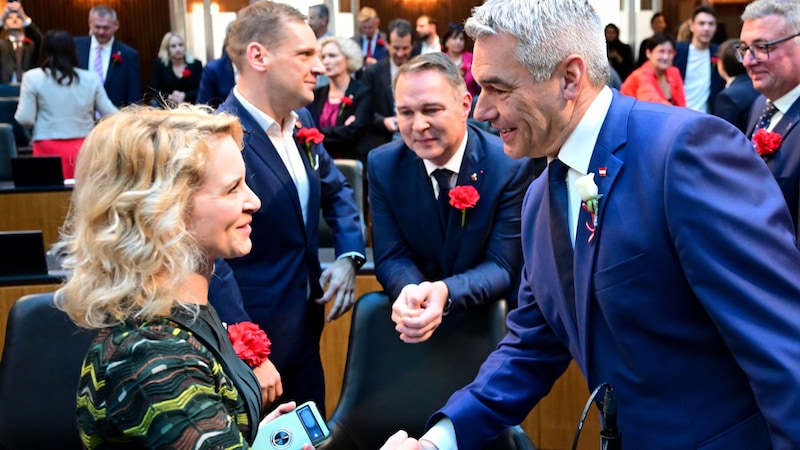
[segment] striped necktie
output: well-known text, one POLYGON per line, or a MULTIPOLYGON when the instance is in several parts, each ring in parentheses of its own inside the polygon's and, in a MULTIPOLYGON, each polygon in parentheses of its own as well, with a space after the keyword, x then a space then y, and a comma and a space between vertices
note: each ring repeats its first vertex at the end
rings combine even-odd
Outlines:
POLYGON ((102 56, 103 47, 98 45, 96 48, 96 53, 93 64, 93 71, 99 75, 102 84, 105 80, 105 74, 103 69, 103 65, 102 56))

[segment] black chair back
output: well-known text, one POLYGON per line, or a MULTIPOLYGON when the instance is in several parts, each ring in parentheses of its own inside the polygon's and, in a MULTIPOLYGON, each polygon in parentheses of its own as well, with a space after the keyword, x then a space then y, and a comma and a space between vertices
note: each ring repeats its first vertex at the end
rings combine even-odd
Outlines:
POLYGON ((11 159, 17 156, 16 144, 14 138, 12 125, 5 123, 0 123, 0 182, 5 182, 12 181, 12 176, 11 159))
POLYGON ((19 101, 19 96, 7 97, 4 96, 0 98, 0 123, 7 123, 12 125, 13 133, 17 147, 28 147, 31 143, 31 136, 28 130, 18 123, 14 117, 19 101))
POLYGON ((83 358, 96 332, 79 329, 62 311, 54 307, 53 292, 26 296, 20 299, 12 306, 8 320, 5 345, 0 363, 0 448, 17 450, 54 448, 61 449, 82 449, 76 422, 76 393, 83 358))
MULTIPOLYGON (((318 448, 326 450, 374 450, 380 447, 390 435, 402 428, 414 436, 421 436, 428 417, 445 403, 453 392, 472 381, 482 363, 505 334, 506 301, 500 300, 486 306, 446 316, 431 338, 424 343, 408 344, 401 341, 391 319, 391 301, 385 293, 375 292, 363 295, 354 306, 342 392, 338 404, 328 424, 332 436, 318 448)), ((520 427, 512 427, 500 437, 493 448, 502 449, 534 449, 533 445, 520 427)))

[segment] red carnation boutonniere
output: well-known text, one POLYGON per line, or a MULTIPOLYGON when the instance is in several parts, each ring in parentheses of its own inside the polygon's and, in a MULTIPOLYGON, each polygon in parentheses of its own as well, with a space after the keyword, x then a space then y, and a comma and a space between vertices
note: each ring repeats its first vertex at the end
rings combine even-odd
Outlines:
POLYGON ((461 226, 464 227, 465 223, 466 209, 474 207, 480 198, 480 195, 475 187, 467 185, 461 185, 453 188, 449 191, 449 195, 450 199, 449 204, 455 208, 461 210, 462 216, 461 226))
POLYGON ((312 146, 315 144, 321 144, 324 139, 324 135, 316 128, 301 128, 297 133, 297 138, 300 144, 306 147, 309 162, 314 169, 317 170, 319 165, 319 158, 317 154, 316 161, 312 154, 312 146))
POLYGON ((712 66, 716 67, 717 66, 719 61, 718 57, 714 56, 711 57, 711 62, 712 66))
POLYGON ((191 76, 191 70, 187 68, 183 70, 182 74, 182 78, 187 78, 191 76))
POLYGON ((32 40, 27 37, 23 37, 22 41, 21 42, 25 45, 29 45, 33 43, 32 40))
POLYGON ((228 336, 238 357, 252 368, 260 366, 267 358, 270 353, 270 348, 271 342, 264 331, 257 325, 251 322, 242 322, 227 326, 228 336))
POLYGON ((779 148, 782 142, 782 136, 778 133, 766 131, 763 127, 755 132, 752 138, 753 143, 758 154, 764 157, 772 156, 779 148))
POLYGON ((123 60, 122 56, 120 51, 116 51, 118 52, 112 54, 111 57, 112 62, 118 64, 122 64, 123 60))
POLYGON ((342 97, 340 105, 339 114, 340 115, 344 112, 345 108, 347 108, 352 107, 353 101, 353 96, 351 95, 346 97, 342 97))
POLYGON ((386 47, 386 43, 382 38, 378 38, 376 42, 377 45, 386 47))

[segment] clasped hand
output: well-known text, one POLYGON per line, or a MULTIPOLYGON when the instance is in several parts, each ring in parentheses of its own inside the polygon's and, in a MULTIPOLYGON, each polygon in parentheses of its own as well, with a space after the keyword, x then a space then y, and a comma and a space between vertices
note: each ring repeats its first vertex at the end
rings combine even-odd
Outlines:
POLYGON ((392 321, 396 323, 395 329, 400 333, 400 339, 407 343, 417 343, 427 341, 442 321, 443 312, 449 293, 447 285, 441 281, 432 282, 426 281, 416 285, 410 284, 405 286, 392 306, 392 321))
POLYGON ((354 266, 350 259, 346 258, 342 258, 335 261, 321 274, 320 283, 323 286, 328 285, 322 297, 315 300, 318 304, 325 304, 335 297, 336 299, 326 319, 329 322, 336 319, 348 311, 353 305, 355 301, 355 281, 356 271, 354 266))

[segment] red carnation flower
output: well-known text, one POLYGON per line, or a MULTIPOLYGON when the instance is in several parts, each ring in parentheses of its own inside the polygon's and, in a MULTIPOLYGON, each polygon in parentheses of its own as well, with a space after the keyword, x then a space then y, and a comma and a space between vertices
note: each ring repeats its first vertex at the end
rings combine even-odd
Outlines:
POLYGON ((185 68, 182 73, 182 78, 187 78, 191 76, 191 70, 187 68, 185 68))
POLYGON ((376 42, 377 45, 382 46, 386 46, 386 43, 382 38, 378 38, 376 42))
POLYGON ((118 50, 117 52, 111 55, 112 62, 119 64, 123 63, 123 59, 120 52, 118 50))
POLYGON ((462 211, 462 228, 465 223, 466 208, 473 208, 476 204, 480 197, 477 189, 472 186, 465 185, 455 187, 449 191, 450 205, 462 211))
POLYGON ((756 131, 752 138, 755 148, 759 155, 764 156, 769 156, 774 154, 780 146, 782 142, 782 137, 780 134, 773 132, 769 132, 762 128, 756 131))
POLYGON ((353 99, 352 95, 350 96, 341 98, 340 106, 338 114, 341 115, 347 107, 351 107, 353 103, 353 99))
POLYGON ((242 322, 227 326, 228 336, 238 357, 251 367, 258 367, 265 361, 270 353, 270 348, 271 342, 264 331, 257 325, 251 322, 242 322))
POLYGON ((27 37, 23 37, 22 42, 23 44, 27 45, 32 44, 32 40, 27 37))
POLYGON ((305 145, 309 162, 313 168, 317 168, 312 154, 312 145, 322 143, 324 139, 324 135, 316 128, 301 128, 296 134, 298 141, 301 145, 305 145))

